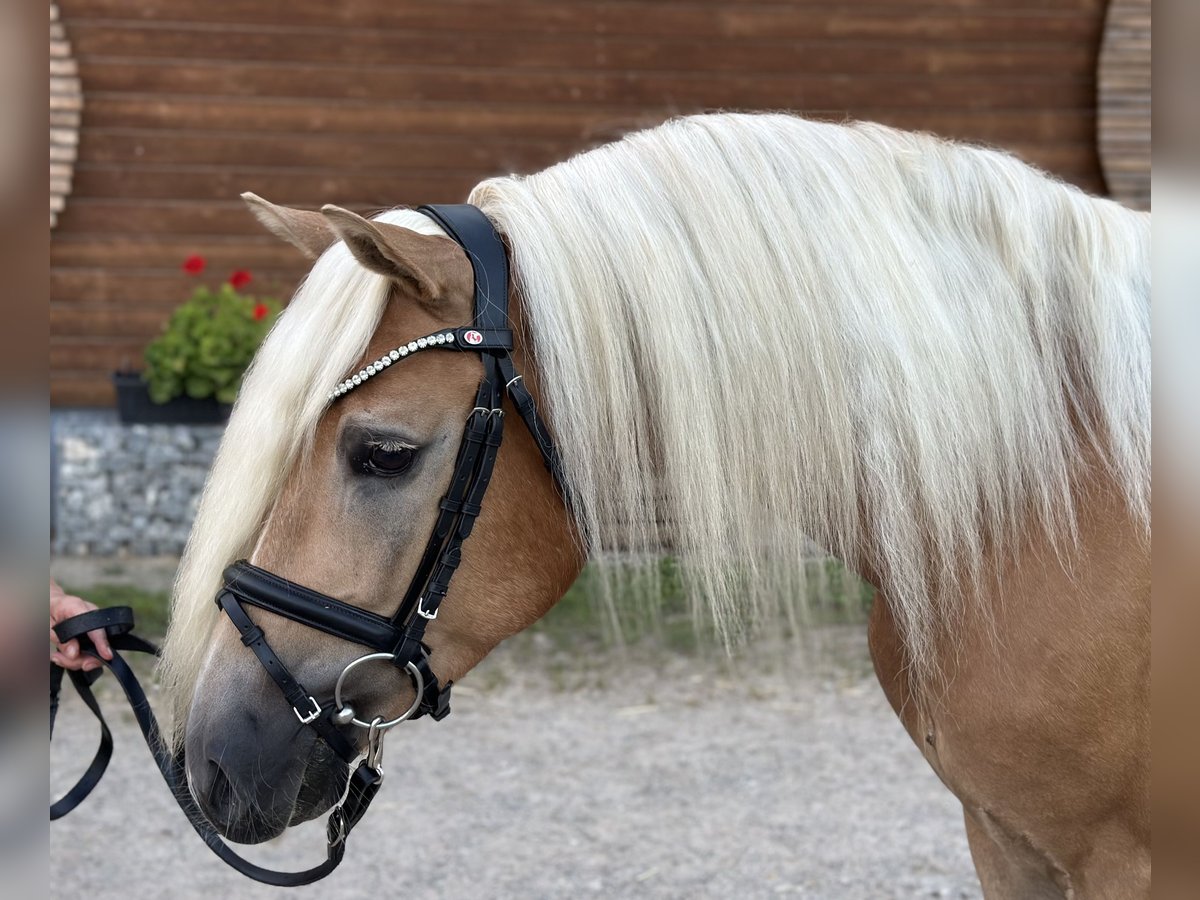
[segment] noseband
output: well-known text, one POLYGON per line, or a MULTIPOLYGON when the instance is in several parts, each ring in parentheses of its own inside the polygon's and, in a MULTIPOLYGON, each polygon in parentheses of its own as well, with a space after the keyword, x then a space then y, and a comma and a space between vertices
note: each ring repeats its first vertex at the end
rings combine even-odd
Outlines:
POLYGON ((402 721, 428 715, 436 721, 448 715, 451 684, 441 685, 430 664, 430 650, 424 642, 425 627, 436 617, 461 560, 462 545, 470 535, 488 487, 503 434, 505 396, 525 423, 561 490, 562 482, 557 451, 511 358, 513 338, 508 317, 508 263, 504 245, 492 225, 478 208, 466 204, 422 206, 418 210, 433 219, 465 250, 474 270, 474 314, 471 326, 442 329, 397 347, 337 385, 328 395, 332 402, 415 353, 431 350, 479 353, 484 372, 465 428, 449 487, 440 503, 438 516, 416 571, 395 613, 389 618, 358 608, 240 560, 227 569, 216 601, 284 695, 300 722, 312 728, 349 765, 360 755, 343 730, 352 726, 367 730, 367 757, 354 772, 346 806, 354 805, 354 814, 340 806, 331 814, 330 843, 341 842, 366 807, 382 779, 381 744, 384 732, 402 721), (320 699, 303 687, 269 646, 264 632, 247 615, 245 603, 370 649, 344 667, 331 696, 320 699), (362 717, 343 697, 344 682, 353 670, 371 661, 386 661, 408 675, 416 695, 410 707, 393 719, 362 717))

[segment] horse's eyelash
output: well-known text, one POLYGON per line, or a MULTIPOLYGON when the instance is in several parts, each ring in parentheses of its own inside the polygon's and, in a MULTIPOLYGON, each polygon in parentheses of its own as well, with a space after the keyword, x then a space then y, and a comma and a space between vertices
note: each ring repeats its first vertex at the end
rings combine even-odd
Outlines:
POLYGON ((370 440, 371 445, 387 452, 397 452, 403 450, 415 451, 417 448, 413 445, 408 444, 404 442, 392 439, 386 439, 382 440, 370 440))

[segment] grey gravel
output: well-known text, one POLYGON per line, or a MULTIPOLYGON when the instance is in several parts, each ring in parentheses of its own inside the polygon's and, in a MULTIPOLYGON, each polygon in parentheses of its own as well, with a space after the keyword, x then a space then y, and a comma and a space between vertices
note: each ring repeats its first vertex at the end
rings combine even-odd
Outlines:
MULTIPOLYGON (((635 652, 567 655, 544 651, 534 636, 501 648, 457 688, 453 716, 441 723, 421 721, 390 734, 384 751, 388 781, 352 839, 346 861, 329 880, 299 893, 334 899, 388 895, 412 898, 774 898, 980 898, 957 805, 907 739, 870 674, 861 630, 853 630, 835 663, 738 682, 725 662, 676 655, 656 664, 635 652)), ((118 753, 105 780, 83 807, 50 828, 51 896, 105 898, 279 897, 278 891, 249 882, 220 863, 196 838, 162 786, 132 721, 108 687, 118 753)), ((96 732, 81 705, 65 701, 52 751, 52 788, 62 789, 91 755, 96 732)), ((309 866, 324 857, 323 826, 311 823, 246 853, 273 866, 309 866)))

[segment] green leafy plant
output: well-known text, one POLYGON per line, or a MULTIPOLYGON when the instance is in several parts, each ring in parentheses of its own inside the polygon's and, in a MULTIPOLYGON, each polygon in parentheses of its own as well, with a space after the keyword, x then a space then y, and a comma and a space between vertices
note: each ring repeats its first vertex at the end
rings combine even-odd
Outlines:
MULTIPOLYGON (((162 334, 148 345, 144 354, 145 368, 143 375, 152 401, 161 404, 183 395, 195 398, 215 397, 219 402, 232 403, 236 396, 245 370, 281 310, 280 302, 271 298, 259 298, 241 291, 251 279, 250 273, 240 269, 219 287, 197 286, 190 299, 174 310, 162 334)), ((189 257, 182 267, 189 275, 200 276, 205 264, 201 257, 189 257)))

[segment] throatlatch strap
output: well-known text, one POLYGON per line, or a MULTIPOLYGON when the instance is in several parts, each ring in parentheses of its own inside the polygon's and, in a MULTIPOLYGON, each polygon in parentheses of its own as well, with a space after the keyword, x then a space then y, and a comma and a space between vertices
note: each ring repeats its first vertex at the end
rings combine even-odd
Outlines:
MULTIPOLYGON (((218 858, 244 875, 262 883, 288 888, 313 883, 331 873, 343 859, 348 835, 364 815, 379 786, 382 776, 364 763, 355 768, 344 801, 330 813, 327 829, 327 860, 302 872, 278 872, 250 862, 233 851, 206 819, 188 790, 183 760, 171 755, 144 691, 120 651, 158 654, 156 646, 128 632, 133 627, 133 612, 127 607, 113 607, 66 619, 54 628, 60 641, 78 639, 82 653, 101 661, 119 682, 155 762, 175 800, 197 834, 218 858), (96 651, 86 633, 99 627, 106 629, 113 652, 111 660, 104 660, 96 651)), ((71 683, 101 724, 101 747, 85 774, 65 796, 51 806, 50 819, 62 817, 79 805, 97 784, 111 755, 112 738, 91 686, 104 670, 87 673, 70 671, 71 683)), ((51 737, 62 683, 62 668, 51 665, 51 737)))
POLYGON ((515 365, 509 355, 505 354, 498 359, 505 392, 533 438, 542 456, 544 464, 553 476, 563 500, 569 507, 571 503, 562 470, 560 457, 548 428, 538 415, 534 398, 524 383, 524 378, 516 373, 515 365))

